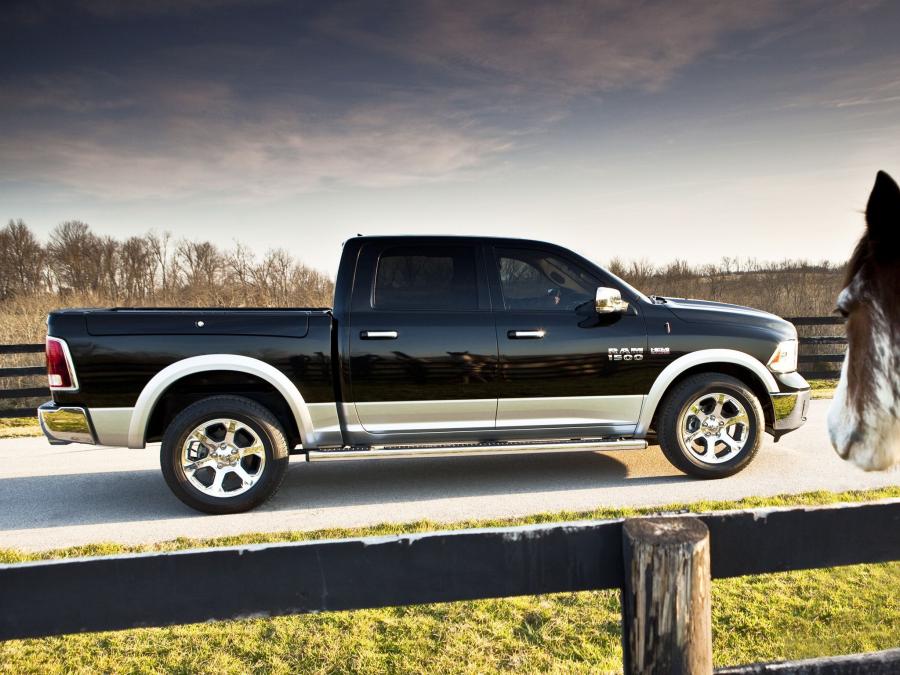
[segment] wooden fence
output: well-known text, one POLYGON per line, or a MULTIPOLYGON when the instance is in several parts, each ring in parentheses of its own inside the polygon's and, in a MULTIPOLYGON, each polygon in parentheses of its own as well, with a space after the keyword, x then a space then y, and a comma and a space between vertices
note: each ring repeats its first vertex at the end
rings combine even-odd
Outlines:
MULTIPOLYGON (((0 385, 0 418, 23 417, 34 417, 36 413, 35 407, 23 407, 15 403, 24 399, 43 397, 49 398, 50 392, 45 383, 43 386, 10 388, 0 385)), ((46 368, 42 366, 18 366, 16 367, 0 367, 0 378, 21 378, 39 376, 43 376, 46 383, 46 368)), ((45 344, 6 344, 0 346, 0 355, 19 355, 39 353, 43 353, 45 349, 45 344)))
MULTIPOLYGON (((840 374, 839 368, 846 345, 846 338, 842 335, 831 335, 827 336, 800 336, 799 370, 803 376, 812 379, 838 379, 840 374), (841 349, 828 353, 819 353, 822 346, 833 346, 841 349), (829 364, 836 367, 828 368, 829 364)), ((47 386, 33 387, 5 388, 0 385, 0 418, 21 417, 34 417, 35 408, 11 405, 4 402, 37 397, 50 397, 47 386)), ((796 317, 786 319, 800 327, 815 326, 843 325, 844 319, 837 317, 796 317)), ((46 374, 43 366, 27 366, 25 367, 0 367, 0 378, 24 377, 46 374)), ((18 355, 44 352, 44 344, 10 344, 0 346, 0 355, 18 355)))
MULTIPOLYGON (((801 508, 779 508, 598 521, 190 550, 0 565, 0 640, 232 619, 605 589, 621 589, 623 600, 623 656, 627 673, 676 672, 711 673, 710 579, 795 570, 900 560, 900 499, 876 502, 801 508)), ((900 649, 871 654, 807 661, 795 667, 755 665, 724 669, 728 673, 791 672, 820 673, 900 673, 900 649)))
POLYGON ((800 335, 799 340, 800 348, 798 370, 807 379, 819 379, 834 380, 840 378, 840 367, 843 361, 847 343, 843 328, 846 319, 836 316, 826 316, 824 317, 792 317, 786 319, 799 328, 798 332, 820 332, 830 326, 841 326, 839 331, 832 329, 831 333, 840 332, 840 335, 800 335))

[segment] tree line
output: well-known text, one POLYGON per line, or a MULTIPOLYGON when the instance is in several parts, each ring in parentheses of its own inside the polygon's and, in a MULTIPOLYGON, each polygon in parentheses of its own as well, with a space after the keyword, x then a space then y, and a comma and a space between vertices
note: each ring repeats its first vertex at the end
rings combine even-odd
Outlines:
POLYGON ((66 304, 65 299, 116 305, 162 304, 256 306, 328 306, 332 301, 333 283, 328 276, 301 263, 283 249, 272 249, 259 258, 243 244, 237 243, 225 250, 208 241, 174 239, 169 232, 153 232, 121 239, 93 232, 87 223, 75 220, 64 222, 54 227, 45 244, 40 241, 26 223, 19 219, 10 221, 0 231, 0 300, 46 294, 55 295, 66 304))
MULTIPOLYGON (((121 239, 97 234, 84 222, 73 220, 58 224, 43 243, 22 220, 11 220, 0 231, 0 342, 16 342, 25 339, 42 339, 46 314, 54 308, 77 306, 312 306, 323 307, 332 304, 333 279, 302 263, 284 249, 273 249, 259 257, 241 242, 224 249, 208 241, 176 239, 168 232, 153 232, 121 239)), ((645 260, 611 260, 607 269, 648 294, 698 298, 751 306, 785 316, 830 314, 842 284, 844 264, 790 260, 767 262, 727 257, 714 264, 692 265, 682 260, 660 263, 645 260)))
POLYGON ((692 265, 681 259, 659 264, 645 259, 626 262, 619 259, 613 259, 607 268, 645 293, 678 297, 696 298, 749 306, 771 312, 781 316, 823 316, 833 313, 836 298, 842 287, 847 264, 824 261, 814 263, 806 260, 763 261, 733 257, 724 257, 716 264, 692 265))

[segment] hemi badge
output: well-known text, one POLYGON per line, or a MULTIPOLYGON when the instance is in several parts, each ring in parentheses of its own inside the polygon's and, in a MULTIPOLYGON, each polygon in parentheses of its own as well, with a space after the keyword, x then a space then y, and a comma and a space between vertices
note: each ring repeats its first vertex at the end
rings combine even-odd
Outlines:
POLYGON ((652 355, 666 355, 670 354, 670 347, 650 347, 650 351, 652 355))

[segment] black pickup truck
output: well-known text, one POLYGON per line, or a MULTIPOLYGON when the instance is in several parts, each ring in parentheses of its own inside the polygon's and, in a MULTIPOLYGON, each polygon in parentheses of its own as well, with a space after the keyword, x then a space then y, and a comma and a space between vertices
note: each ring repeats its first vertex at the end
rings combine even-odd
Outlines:
POLYGON ((792 324, 766 312, 720 303, 647 296, 581 256, 551 244, 516 238, 420 237, 357 237, 344 243, 332 308, 260 309, 79 309, 54 311, 48 318, 47 361, 52 400, 39 408, 40 423, 51 443, 75 442, 138 448, 159 440, 162 471, 169 486, 184 503, 203 511, 220 514, 251 509, 272 495, 281 483, 291 454, 304 454, 309 462, 464 455, 642 449, 654 438, 676 468, 703 479, 728 476, 748 465, 760 446, 763 430, 777 437, 803 424, 809 397, 809 385, 797 372, 797 334, 792 324))

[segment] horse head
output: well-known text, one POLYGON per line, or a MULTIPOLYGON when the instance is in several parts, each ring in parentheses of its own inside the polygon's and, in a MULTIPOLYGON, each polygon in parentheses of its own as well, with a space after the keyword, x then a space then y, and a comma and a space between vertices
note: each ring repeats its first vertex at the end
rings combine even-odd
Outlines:
POLYGON ((887 173, 879 172, 866 209, 867 228, 849 261, 844 287, 838 298, 836 310, 847 319, 848 350, 844 360, 840 379, 828 416, 828 428, 832 443, 839 455, 866 470, 881 470, 900 463, 900 188, 887 173))

